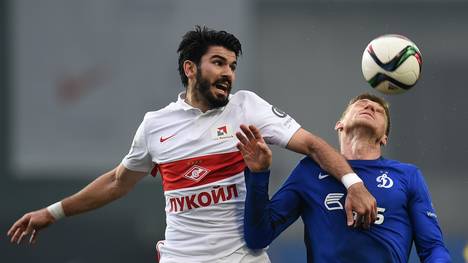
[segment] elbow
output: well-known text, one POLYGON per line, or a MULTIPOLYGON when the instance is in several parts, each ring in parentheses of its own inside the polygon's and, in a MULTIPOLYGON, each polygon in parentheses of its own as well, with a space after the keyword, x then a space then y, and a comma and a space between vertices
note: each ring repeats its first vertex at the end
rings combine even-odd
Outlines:
POLYGON ((419 253, 420 258, 421 262, 428 263, 448 263, 452 262, 452 260, 449 253, 447 249, 443 244, 439 246, 432 249, 426 253, 423 252, 419 253))
POLYGON ((124 196, 129 192, 130 192, 131 188, 126 185, 121 183, 119 179, 114 179, 109 186, 109 192, 108 190, 109 197, 113 200, 119 199, 120 198, 124 196))
POLYGON ((268 246, 272 242, 271 233, 270 229, 262 226, 261 222, 254 222, 250 216, 249 218, 250 212, 249 214, 247 209, 246 213, 247 217, 244 217, 244 238, 246 245, 249 249, 255 250, 258 249, 262 249, 268 246))
POLYGON ((114 195, 115 199, 119 199, 128 194, 126 193, 129 193, 129 190, 120 188, 119 188, 114 191, 114 195))
POLYGON ((111 195, 115 198, 113 199, 118 199, 128 194, 132 189, 132 187, 128 185, 123 184, 118 180, 116 181, 115 181, 111 188, 111 195))

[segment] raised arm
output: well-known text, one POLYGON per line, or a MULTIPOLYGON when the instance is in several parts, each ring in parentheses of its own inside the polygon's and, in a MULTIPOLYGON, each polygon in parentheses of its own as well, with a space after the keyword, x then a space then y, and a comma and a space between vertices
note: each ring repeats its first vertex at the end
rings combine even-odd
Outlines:
POLYGON ((76 215, 82 213, 101 207, 127 194, 134 186, 138 182, 147 174, 145 173, 132 171, 126 168, 121 164, 114 169, 100 176, 76 194, 70 196, 51 206, 27 213, 13 224, 9 230, 7 235, 11 238, 11 242, 19 244, 25 236, 30 235, 29 243, 35 243, 37 239, 37 235, 38 231, 56 222, 60 217, 76 215))
POLYGON ((369 193, 360 179, 354 173, 344 157, 340 154, 332 147, 322 139, 301 128, 293 135, 288 144, 287 148, 293 151, 307 155, 316 161, 323 169, 327 171, 346 186, 348 192, 345 203, 345 207, 347 218, 347 222, 348 226, 355 226, 367 228, 375 221, 377 213, 377 206, 375 198, 369 193), (358 217, 354 220, 353 215, 353 211, 357 213, 358 217))
POLYGON ((239 140, 238 147, 248 168, 245 172, 246 185, 247 191, 245 203, 244 222, 244 238, 248 247, 252 249, 260 249, 267 246, 282 232, 290 225, 297 220, 300 214, 300 198, 290 182, 291 176, 283 187, 277 192, 271 201, 268 195, 269 169, 272 159, 272 155, 271 151, 261 136, 258 130, 253 126, 241 126, 242 133, 238 132, 236 135, 239 140))

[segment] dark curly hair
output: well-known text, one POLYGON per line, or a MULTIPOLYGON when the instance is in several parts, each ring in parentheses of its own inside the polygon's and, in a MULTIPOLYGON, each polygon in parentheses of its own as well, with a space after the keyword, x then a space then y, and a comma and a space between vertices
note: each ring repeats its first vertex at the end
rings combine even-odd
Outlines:
POLYGON ((184 72, 183 65, 184 61, 189 60, 193 62, 197 65, 199 65, 201 58, 207 51, 210 46, 221 46, 235 53, 236 58, 243 53, 240 41, 233 35, 225 31, 218 31, 202 26, 196 25, 194 30, 188 31, 184 36, 177 50, 179 54, 178 65, 178 69, 182 82, 185 87, 188 85, 188 79, 184 72))

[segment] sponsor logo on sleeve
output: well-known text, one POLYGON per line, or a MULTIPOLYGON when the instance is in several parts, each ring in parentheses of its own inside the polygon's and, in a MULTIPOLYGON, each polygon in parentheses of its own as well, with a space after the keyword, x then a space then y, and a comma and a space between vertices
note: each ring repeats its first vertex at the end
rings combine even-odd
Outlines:
POLYGON ((434 212, 428 211, 426 213, 427 216, 432 218, 437 219, 437 216, 434 212))
POLYGON ((277 116, 281 118, 284 118, 288 115, 285 112, 274 106, 272 106, 272 112, 277 116))

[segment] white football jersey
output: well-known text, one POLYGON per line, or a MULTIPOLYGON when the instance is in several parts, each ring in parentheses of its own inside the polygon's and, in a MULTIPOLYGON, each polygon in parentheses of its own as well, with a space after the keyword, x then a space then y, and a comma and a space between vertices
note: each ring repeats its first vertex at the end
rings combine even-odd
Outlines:
POLYGON ((246 191, 243 173, 245 166, 242 156, 236 147, 238 141, 234 133, 240 130, 240 124, 254 125, 258 128, 267 143, 285 147, 292 136, 300 127, 294 119, 271 105, 251 91, 239 91, 229 97, 229 102, 225 107, 202 112, 184 102, 185 93, 179 94, 178 100, 157 111, 147 113, 137 131, 129 153, 121 162, 125 167, 134 171, 151 172, 154 176, 158 170, 161 175, 166 203, 166 224, 165 241, 158 243, 161 258, 169 261, 184 262, 188 259, 194 262, 211 262, 232 253, 244 245, 243 234, 243 225, 244 203, 246 191))

